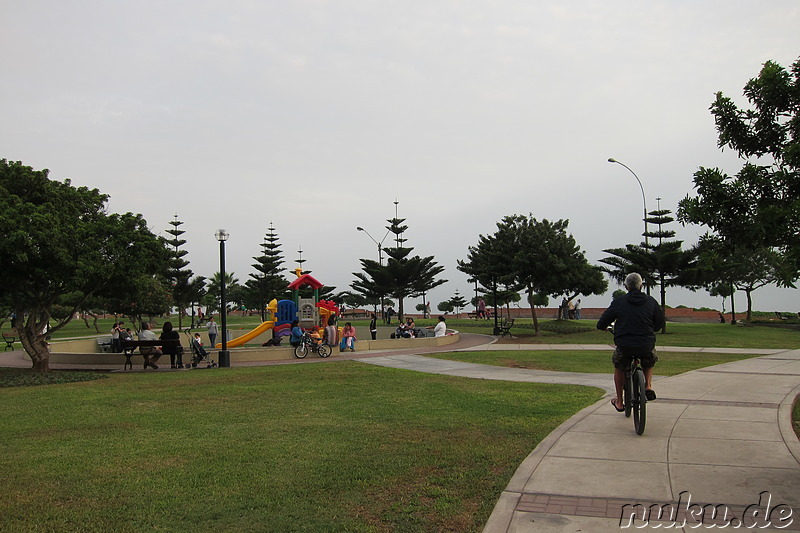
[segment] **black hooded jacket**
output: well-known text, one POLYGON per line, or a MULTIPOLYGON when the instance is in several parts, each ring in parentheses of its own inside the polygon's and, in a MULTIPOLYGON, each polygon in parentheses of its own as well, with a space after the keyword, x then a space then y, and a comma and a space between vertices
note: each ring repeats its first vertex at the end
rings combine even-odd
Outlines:
POLYGON ((656 339, 655 332, 664 326, 664 315, 657 301, 652 297, 643 293, 639 290, 631 290, 626 295, 614 299, 609 307, 602 315, 597 323, 597 329, 603 330, 616 321, 614 328, 614 341, 617 346, 647 346, 654 347, 656 339))

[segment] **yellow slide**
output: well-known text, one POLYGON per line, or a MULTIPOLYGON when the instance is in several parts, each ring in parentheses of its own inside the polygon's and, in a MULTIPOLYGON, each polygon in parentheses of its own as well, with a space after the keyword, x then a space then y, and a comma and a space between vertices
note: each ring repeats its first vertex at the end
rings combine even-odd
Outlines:
MULTIPOLYGON (((253 330, 241 336, 227 342, 227 348, 240 346, 253 339, 265 332, 272 329, 274 326, 274 321, 265 321, 253 330)), ((221 349, 223 344, 217 343, 215 347, 221 349)))

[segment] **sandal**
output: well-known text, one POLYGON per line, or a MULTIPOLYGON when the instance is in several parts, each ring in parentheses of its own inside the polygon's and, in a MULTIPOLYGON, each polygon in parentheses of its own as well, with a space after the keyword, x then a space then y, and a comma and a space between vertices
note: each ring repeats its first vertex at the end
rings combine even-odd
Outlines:
POLYGON ((624 412, 625 408, 624 407, 622 408, 617 407, 616 402, 616 398, 613 398, 610 403, 614 407, 617 412, 624 412))

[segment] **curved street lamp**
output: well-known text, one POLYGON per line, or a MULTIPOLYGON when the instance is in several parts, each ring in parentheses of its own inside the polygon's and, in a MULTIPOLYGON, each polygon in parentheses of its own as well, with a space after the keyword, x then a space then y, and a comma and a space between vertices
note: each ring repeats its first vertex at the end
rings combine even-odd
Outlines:
POLYGON ((647 219, 648 215, 646 205, 646 199, 644 189, 641 181, 634 171, 627 166, 623 163, 613 158, 609 158, 607 162, 619 164, 628 170, 635 178, 640 187, 642 197, 644 213, 644 231, 645 245, 647 248, 649 244, 648 233, 648 228, 647 219))
MULTIPOLYGON (((364 232, 377 246, 379 259, 379 265, 382 266, 382 244, 385 240, 389 233, 389 231, 384 235, 383 239, 379 242, 375 240, 367 230, 359 226, 355 229, 358 231, 364 232)), ((384 300, 383 294, 379 295, 381 313, 380 314, 382 320, 385 315, 383 304, 384 300)))
MULTIPOLYGON (((644 222, 644 230, 645 248, 649 249, 648 226, 647 217, 648 219, 648 214, 646 204, 646 199, 644 189, 641 181, 633 170, 623 163, 613 158, 609 158, 607 162, 619 164, 628 170, 635 178, 640 187, 642 197, 644 214, 643 218, 644 222)), ((649 296, 650 293, 650 283, 646 283, 646 291, 649 296)))

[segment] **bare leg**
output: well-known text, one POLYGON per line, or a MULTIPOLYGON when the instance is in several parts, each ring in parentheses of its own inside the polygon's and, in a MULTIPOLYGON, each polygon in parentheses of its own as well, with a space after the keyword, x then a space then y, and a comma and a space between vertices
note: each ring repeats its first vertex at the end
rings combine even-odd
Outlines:
POLYGON ((647 390, 652 390, 652 378, 654 370, 654 366, 643 370, 647 390))
POLYGON ((623 397, 623 390, 625 379, 625 374, 624 370, 615 368, 614 375, 614 382, 616 394, 615 404, 617 408, 623 408, 624 406, 622 399, 623 397))

